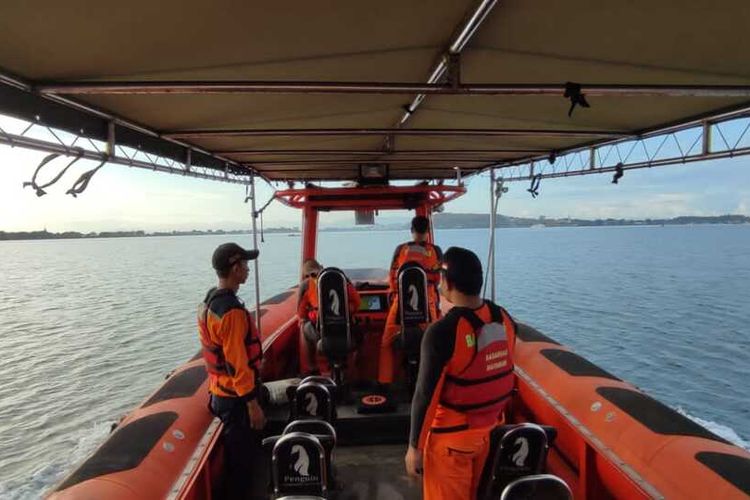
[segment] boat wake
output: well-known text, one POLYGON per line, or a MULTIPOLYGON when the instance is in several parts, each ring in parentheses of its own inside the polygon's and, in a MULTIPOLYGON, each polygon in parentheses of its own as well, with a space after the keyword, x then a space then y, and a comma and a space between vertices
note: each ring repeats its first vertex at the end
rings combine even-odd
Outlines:
POLYGON ((23 500, 31 498, 40 498, 51 488, 61 481, 65 475, 92 453, 104 440, 109 433, 112 422, 101 422, 94 424, 92 428, 84 429, 71 440, 71 449, 69 453, 63 456, 54 457, 52 461, 40 467, 28 477, 14 479, 0 483, 0 498, 7 500, 23 500))
POLYGON ((750 441, 743 440, 732 428, 712 421, 705 420, 690 414, 680 407, 679 406, 675 408, 677 412, 683 415, 707 429, 722 438, 738 446, 750 451, 750 441))

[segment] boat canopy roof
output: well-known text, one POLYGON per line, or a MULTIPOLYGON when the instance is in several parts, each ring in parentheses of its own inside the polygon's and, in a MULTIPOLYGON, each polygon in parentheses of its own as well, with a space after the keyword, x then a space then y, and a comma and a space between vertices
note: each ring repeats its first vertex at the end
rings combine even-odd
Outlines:
POLYGON ((190 153, 194 162, 240 175, 255 172, 270 180, 357 180, 362 165, 387 164, 389 179, 454 179, 457 167, 465 176, 484 169, 688 124, 750 108, 750 10, 746 0, 647 1, 539 0, 436 0, 425 2, 399 0, 323 2, 308 1, 219 3, 190 0, 103 2, 45 0, 38 2, 1 2, 0 20, 0 112, 105 141, 116 135, 117 143, 181 161, 190 153))

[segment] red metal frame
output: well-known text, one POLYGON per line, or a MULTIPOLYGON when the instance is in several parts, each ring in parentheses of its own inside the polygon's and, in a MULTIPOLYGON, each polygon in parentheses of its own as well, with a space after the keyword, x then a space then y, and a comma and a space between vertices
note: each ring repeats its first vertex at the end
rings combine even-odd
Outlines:
POLYGON ((422 185, 410 186, 380 186, 370 187, 312 188, 292 189, 277 191, 274 197, 288 207, 303 209, 302 232, 302 262, 316 256, 319 211, 348 211, 360 209, 381 210, 414 209, 417 215, 422 215, 430 218, 430 228, 427 241, 433 242, 432 217, 433 208, 453 200, 464 194, 467 189, 463 186, 435 185, 422 185))
POLYGON ((462 195, 466 192, 466 188, 462 186, 436 185, 418 185, 410 186, 354 187, 330 188, 311 188, 280 190, 275 193, 275 198, 289 207, 302 209, 311 208, 316 210, 337 211, 344 211, 358 209, 387 210, 392 209, 414 209, 423 206, 430 210, 434 207, 449 202, 462 195))

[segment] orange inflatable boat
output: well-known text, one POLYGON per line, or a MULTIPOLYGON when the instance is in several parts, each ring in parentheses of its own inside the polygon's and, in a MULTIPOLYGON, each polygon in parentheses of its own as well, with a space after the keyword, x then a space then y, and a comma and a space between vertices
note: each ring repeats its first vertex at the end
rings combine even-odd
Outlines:
MULTIPOLYGON (((519 323, 515 359, 518 383, 508 418, 509 423, 536 423, 554 429, 543 471, 564 480, 575 498, 696 498, 731 499, 750 495, 750 454, 714 434, 527 325, 519 323)), ((51 498, 162 498, 211 499, 222 479, 220 425, 207 410, 206 373, 198 355, 169 376, 163 385, 118 425, 106 442, 54 490, 51 498)), ((420 498, 419 488, 404 478, 402 458, 408 433, 409 403, 405 385, 392 408, 378 413, 361 412, 361 405, 377 375, 377 357, 388 305, 388 289, 385 270, 362 269, 346 271, 362 296, 362 306, 355 316, 363 338, 353 360, 337 377, 346 380, 351 397, 337 401, 335 418, 337 483, 342 489, 329 491, 331 497, 365 498, 389 488, 392 498, 420 498)), ((305 359, 296 318, 296 291, 295 287, 263 302, 260 308, 264 358, 262 374, 265 383, 296 378, 305 359)), ((315 252, 316 206, 331 208, 340 200, 358 196, 359 204, 369 200, 373 207, 398 206, 391 194, 398 193, 410 203, 419 198, 418 212, 425 213, 446 197, 461 193, 444 187, 416 187, 366 191, 360 188, 292 190, 281 194, 283 200, 308 209, 303 246, 305 259, 315 252)), ((269 408, 267 435, 281 434, 292 417, 286 402, 269 408)), ((331 365, 321 358, 320 369, 331 374, 331 365)), ((259 467, 255 474, 269 476, 268 467, 259 467)))

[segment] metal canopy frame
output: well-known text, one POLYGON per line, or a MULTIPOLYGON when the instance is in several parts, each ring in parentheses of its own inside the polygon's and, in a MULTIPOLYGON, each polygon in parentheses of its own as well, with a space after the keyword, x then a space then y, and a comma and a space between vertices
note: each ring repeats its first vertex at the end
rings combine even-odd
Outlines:
POLYGON ((78 156, 82 158, 195 178, 248 185, 258 173, 250 167, 186 142, 169 138, 145 127, 106 111, 65 98, 53 95, 44 95, 35 91, 32 85, 15 76, 0 72, 0 101, 4 102, 6 107, 0 107, 0 112, 5 111, 22 120, 27 117, 21 112, 21 108, 32 109, 38 113, 33 116, 34 121, 24 120, 28 125, 21 134, 13 134, 0 128, 0 144, 69 156, 78 156), (36 127, 42 127, 54 140, 34 138, 27 135, 36 127), (60 131, 74 135, 71 140, 65 141, 60 131), (98 146, 95 141, 104 142, 104 147, 98 146))
POLYGON ((238 79, 189 79, 106 77, 25 80, 0 69, 0 111, 25 119, 33 126, 46 127, 50 141, 0 130, 0 143, 199 178, 249 184, 254 174, 270 181, 265 171, 276 180, 349 180, 361 164, 392 164, 407 175, 403 179, 450 178, 459 167, 464 176, 494 169, 507 181, 563 177, 653 167, 750 154, 750 146, 741 141, 748 130, 732 145, 722 135, 722 125, 745 119, 750 113, 750 102, 642 130, 622 130, 582 126, 553 128, 539 127, 518 128, 406 127, 429 96, 479 96, 547 96, 570 101, 571 107, 588 107, 585 96, 661 96, 677 99, 701 98, 750 99, 750 85, 742 75, 712 83, 649 83, 649 77, 629 79, 636 83, 536 82, 510 77, 508 82, 462 81, 462 63, 468 49, 503 48, 487 42, 487 34, 480 29, 484 23, 492 25, 502 16, 497 0, 474 0, 440 48, 424 82, 334 78, 330 81, 291 77, 278 80, 238 79), (257 127, 157 130, 68 96, 259 94, 332 94, 407 95, 411 97, 391 127, 312 128, 264 128, 262 116, 257 127), (370 149, 325 146, 317 150, 310 141, 320 138, 366 138, 382 137, 382 146, 370 149), (429 138, 461 138, 476 140, 464 150, 452 145, 430 147, 429 138), (273 148, 272 142, 282 138, 301 138, 294 149, 273 148), (417 141, 405 149, 394 148, 397 137, 417 141), (680 143, 681 135, 699 134, 692 144, 680 143), (71 141, 62 140, 59 130, 74 134, 71 141), (560 147, 539 147, 543 138, 560 147), (475 141, 486 137, 486 150, 475 141), (246 138, 250 141, 226 142, 233 138, 246 138), (475 38, 481 38, 477 47, 470 45, 475 38), (497 140, 508 137, 508 147, 497 140), (257 143, 257 148, 239 146, 257 143), (99 148, 96 141, 107 143, 99 148))
POLYGON ((638 169, 659 167, 744 156, 750 154, 750 104, 731 111, 723 110, 714 114, 686 121, 680 124, 618 140, 597 142, 587 146, 569 148, 543 155, 535 155, 519 160, 489 165, 487 169, 498 171, 502 179, 509 182, 547 179, 607 173, 638 169), (741 131, 733 141, 728 140, 723 131, 727 125, 737 126, 741 131))
MULTIPOLYGON (((485 84, 386 82, 358 82, 238 81, 160 81, 98 82, 53 82, 36 85, 35 90, 45 95, 144 95, 167 94, 244 94, 248 93, 317 94, 416 94, 459 95, 540 95, 563 98, 567 88, 566 84, 523 83, 515 84, 485 84)), ((584 95, 599 96, 659 96, 682 97, 750 97, 750 85, 677 85, 649 84, 645 85, 609 84, 577 84, 584 95)))

